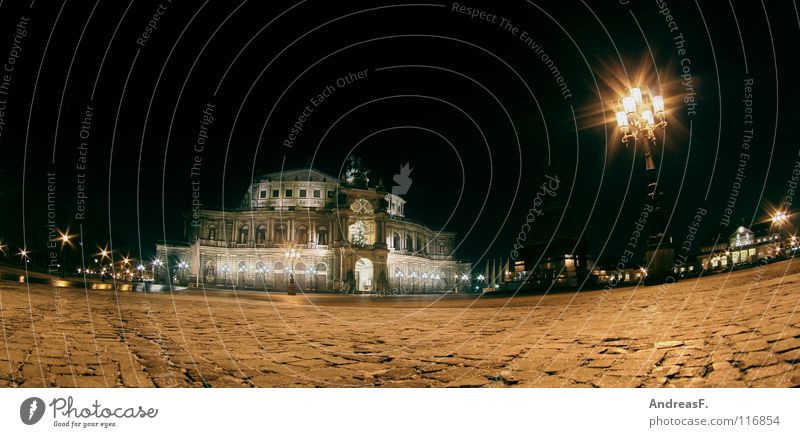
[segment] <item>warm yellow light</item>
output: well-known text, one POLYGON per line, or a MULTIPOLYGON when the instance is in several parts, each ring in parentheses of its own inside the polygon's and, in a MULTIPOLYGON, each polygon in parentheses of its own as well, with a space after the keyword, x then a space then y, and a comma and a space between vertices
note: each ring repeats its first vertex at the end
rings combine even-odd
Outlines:
POLYGON ((662 96, 653 96, 652 99, 653 110, 657 113, 663 112, 665 109, 663 98, 662 96))
POLYGON ((642 101, 642 93, 640 88, 631 88, 630 93, 631 91, 631 95, 636 103, 641 103, 642 101))
POLYGON ((616 112, 616 120, 619 128, 624 128, 628 127, 629 123, 628 121, 627 114, 622 111, 618 111, 620 112, 616 112))
POLYGON ((624 97, 622 100, 622 105, 625 112, 631 114, 629 113, 634 113, 636 109, 636 106, 635 101, 633 97, 627 96, 629 97, 624 97))
POLYGON ((772 221, 775 223, 780 223, 786 220, 787 216, 784 212, 780 211, 775 213, 772 217, 772 221))
POLYGON ((642 119, 644 119, 648 125, 648 126, 652 126, 655 124, 654 119, 653 113, 648 110, 646 110, 641 113, 642 119))

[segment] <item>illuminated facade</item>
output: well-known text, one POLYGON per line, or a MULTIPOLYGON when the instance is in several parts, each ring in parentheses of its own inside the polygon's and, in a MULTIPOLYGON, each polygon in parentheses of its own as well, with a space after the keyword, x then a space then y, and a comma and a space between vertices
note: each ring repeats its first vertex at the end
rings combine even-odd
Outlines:
POLYGON ((270 290, 324 291, 328 290, 367 293, 386 290, 414 293, 464 289, 459 278, 470 272, 470 265, 454 259, 455 233, 431 229, 405 217, 405 200, 370 185, 366 172, 358 175, 358 169, 348 171, 342 181, 315 169, 297 169, 262 176, 252 183, 244 196, 241 208, 226 211, 205 209, 186 216, 186 242, 161 242, 157 244, 157 256, 166 262, 160 278, 169 274, 175 282, 215 286, 270 290), (182 260, 189 264, 184 270, 178 267, 182 260))
POLYGON ((762 260, 770 260, 782 256, 781 250, 796 250, 796 240, 786 236, 782 231, 773 227, 768 222, 749 228, 740 225, 726 240, 720 241, 716 245, 709 241, 701 247, 698 260, 703 270, 722 270, 744 265, 750 265, 762 260))

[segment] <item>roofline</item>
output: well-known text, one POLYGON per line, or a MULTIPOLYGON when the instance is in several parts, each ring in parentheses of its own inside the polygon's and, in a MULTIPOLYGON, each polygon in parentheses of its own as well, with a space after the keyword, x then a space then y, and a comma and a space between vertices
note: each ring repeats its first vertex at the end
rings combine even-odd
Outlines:
POLYGON ((323 176, 333 182, 338 182, 338 178, 334 177, 327 173, 318 169, 313 168, 309 167, 299 167, 301 168, 286 169, 281 171, 264 174, 259 176, 257 180, 262 181, 267 178, 276 179, 280 179, 284 174, 300 171, 306 172, 310 174, 315 173, 323 176))

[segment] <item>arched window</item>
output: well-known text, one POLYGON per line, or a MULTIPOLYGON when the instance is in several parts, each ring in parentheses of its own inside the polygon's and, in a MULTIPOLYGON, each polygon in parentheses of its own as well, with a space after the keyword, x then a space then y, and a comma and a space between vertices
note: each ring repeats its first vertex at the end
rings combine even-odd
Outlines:
POLYGON ((259 225, 256 231, 256 243, 259 244, 265 244, 267 239, 267 228, 266 226, 262 224, 263 225, 259 225))
POLYGON ((401 236, 398 232, 394 232, 393 234, 392 247, 397 250, 401 249, 401 236))
POLYGON ((308 232, 306 227, 304 226, 298 226, 295 231, 296 242, 299 244, 304 244, 308 243, 308 232))
POLYGON ((208 228, 208 239, 211 240, 215 240, 216 238, 216 226, 214 225, 209 225, 208 228))
POLYGON ((277 224, 275 227, 274 238, 276 243, 282 243, 286 242, 287 236, 287 229, 286 225, 281 224, 277 224))
POLYGON ((317 244, 322 245, 327 245, 328 243, 328 231, 326 227, 322 226, 317 229, 317 244))
POLYGON ((284 263, 279 261, 275 263, 274 268, 274 269, 276 272, 285 270, 284 269, 284 263))
POLYGON ((318 263, 316 267, 316 270, 317 274, 323 273, 321 274, 323 274, 327 272, 327 267, 325 263, 318 263))
POLYGON ((239 232, 239 238, 238 240, 240 244, 243 244, 248 242, 249 236, 249 227, 248 225, 244 225, 240 227, 239 232))

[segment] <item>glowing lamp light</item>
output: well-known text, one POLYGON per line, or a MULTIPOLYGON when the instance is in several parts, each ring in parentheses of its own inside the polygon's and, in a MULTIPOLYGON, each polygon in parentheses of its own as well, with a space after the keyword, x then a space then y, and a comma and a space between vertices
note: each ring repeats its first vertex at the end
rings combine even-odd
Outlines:
POLYGON ((665 108, 663 98, 662 96, 653 96, 651 100, 652 102, 653 110, 657 113, 659 113, 664 112, 665 108))
POLYGON ((788 216, 784 212, 780 211, 777 211, 772 217, 772 221, 775 223, 779 224, 783 222, 787 219, 788 216))
POLYGON ((648 126, 654 126, 655 122, 654 117, 652 112, 648 110, 642 111, 641 115, 643 120, 645 120, 648 126))
POLYGON ((637 104, 638 103, 642 103, 642 93, 640 88, 631 88, 630 93, 631 91, 631 96, 637 104))
POLYGON ((633 97, 627 96, 629 97, 626 97, 622 98, 622 105, 625 112, 629 114, 634 113, 635 113, 636 107, 635 101, 633 97))
POLYGON ((618 126, 619 127, 624 129, 628 127, 630 125, 629 124, 626 112, 620 111, 616 113, 616 119, 618 126))

